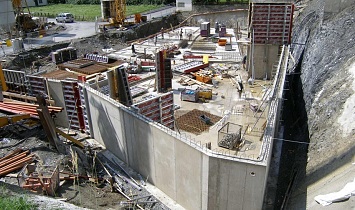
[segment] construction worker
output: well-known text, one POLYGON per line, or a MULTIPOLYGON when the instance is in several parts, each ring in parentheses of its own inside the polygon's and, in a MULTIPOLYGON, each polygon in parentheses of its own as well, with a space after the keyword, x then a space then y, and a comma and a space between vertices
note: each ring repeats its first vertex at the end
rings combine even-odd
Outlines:
POLYGON ((238 88, 239 98, 243 97, 242 96, 242 93, 244 89, 242 82, 243 81, 238 81, 238 88))
POLYGON ((242 61, 243 69, 246 69, 246 62, 247 58, 248 57, 244 56, 242 61))
POLYGON ((135 54, 136 53, 134 44, 133 43, 131 47, 132 51, 132 54, 135 54))

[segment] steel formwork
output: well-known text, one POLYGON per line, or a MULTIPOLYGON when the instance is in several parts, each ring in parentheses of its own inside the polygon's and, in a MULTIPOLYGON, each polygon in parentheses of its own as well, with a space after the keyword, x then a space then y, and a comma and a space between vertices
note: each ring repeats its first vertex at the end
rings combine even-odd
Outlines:
POLYGON ((249 20, 251 29, 249 32, 249 37, 252 37, 255 44, 278 44, 282 45, 291 43, 291 37, 294 6, 293 4, 269 3, 251 3, 249 13, 249 20))
POLYGON ((42 93, 46 95, 47 95, 47 82, 45 78, 36 76, 29 75, 27 76, 31 93, 31 95, 36 96, 38 94, 42 93))
POLYGON ((4 76, 6 84, 8 87, 9 91, 20 93, 28 94, 28 85, 29 87, 28 79, 23 71, 19 71, 3 69, 4 76))
POLYGON ((133 105, 132 107, 137 110, 137 113, 141 114, 148 118, 165 126, 171 129, 174 129, 174 107, 173 94, 174 93, 170 92, 156 97, 151 98, 147 100, 133 105))
POLYGON ((85 130, 85 123, 82 105, 80 92, 79 88, 78 83, 77 81, 71 81, 67 80, 69 81, 62 81, 62 86, 65 104, 65 107, 67 114, 70 129, 81 130, 85 130))
POLYGON ((13 70, 3 69, 4 76, 6 84, 7 85, 10 92, 14 92, 31 96, 36 96, 37 94, 42 93, 47 96, 48 95, 47 84, 45 78, 37 76, 30 75, 26 75, 25 73, 26 72, 13 70))

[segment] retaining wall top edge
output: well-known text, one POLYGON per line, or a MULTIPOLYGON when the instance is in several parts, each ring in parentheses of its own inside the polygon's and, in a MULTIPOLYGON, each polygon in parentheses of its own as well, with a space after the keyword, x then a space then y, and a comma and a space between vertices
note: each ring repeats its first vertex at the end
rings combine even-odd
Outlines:
MULTIPOLYGON (((224 154, 222 153, 207 149, 206 147, 196 142, 190 138, 168 128, 160 124, 149 119, 142 115, 138 114, 106 95, 105 95, 98 91, 92 88, 86 84, 79 84, 80 86, 85 87, 87 91, 91 93, 116 106, 125 112, 130 114, 147 123, 156 128, 185 143, 189 145, 193 148, 203 153, 208 156, 227 160, 240 162, 247 163, 255 165, 266 166, 267 162, 265 158, 257 160, 257 159, 246 158, 224 154)), ((264 139, 267 139, 267 136, 264 136, 264 139)))

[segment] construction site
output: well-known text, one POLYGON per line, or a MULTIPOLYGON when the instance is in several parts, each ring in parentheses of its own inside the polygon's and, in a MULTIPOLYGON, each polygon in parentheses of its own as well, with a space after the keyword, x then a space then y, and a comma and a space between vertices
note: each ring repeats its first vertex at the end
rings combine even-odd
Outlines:
MULTIPOLYGON (((85 209, 321 209, 354 208, 354 149, 354 86, 355 26, 354 13, 355 1, 285 1, 250 0, 249 4, 221 6, 189 6, 190 1, 177 1, 176 12, 160 18, 152 18, 146 14, 137 14, 131 23, 126 23, 125 0, 102 1, 102 19, 95 23, 97 33, 93 36, 45 44, 45 36, 53 33, 49 27, 40 27, 40 37, 27 37, 11 39, 13 52, 4 51, 0 68, 1 91, 0 98, 0 182, 13 193, 25 189, 40 208, 85 209), (342 37, 342 41, 332 44, 337 36, 342 37), (31 39, 31 49, 24 48, 24 42, 28 47, 31 39)), ((13 22, 0 23, 3 30, 19 23, 14 18, 13 22)), ((5 32, 3 48, 10 45, 5 32)), ((67 33, 65 28, 55 33, 67 33)))

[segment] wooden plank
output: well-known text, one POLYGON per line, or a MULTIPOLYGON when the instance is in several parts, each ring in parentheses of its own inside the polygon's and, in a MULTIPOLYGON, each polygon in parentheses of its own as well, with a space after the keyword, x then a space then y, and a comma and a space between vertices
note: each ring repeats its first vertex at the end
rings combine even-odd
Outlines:
MULTIPOLYGON (((33 101, 37 101, 36 97, 23 95, 21 94, 6 92, 2 91, 4 92, 2 92, 4 96, 12 97, 28 100, 33 101)), ((52 106, 56 105, 55 104, 55 101, 54 100, 50 100, 46 99, 46 102, 50 104, 52 106)))
MULTIPOLYGON (((18 101, 20 102, 16 102, 15 100, 8 101, 8 99, 5 99, 3 103, 6 104, 14 105, 18 105, 24 107, 29 107, 36 108, 39 106, 36 104, 32 104, 24 102, 18 101)), ((61 107, 52 106, 48 106, 49 111, 50 110, 59 111, 59 112, 63 110, 63 108, 61 107)))
POLYGON ((56 132, 67 139, 71 141, 77 145, 82 148, 84 148, 84 144, 76 139, 65 133, 57 128, 55 128, 56 132))

